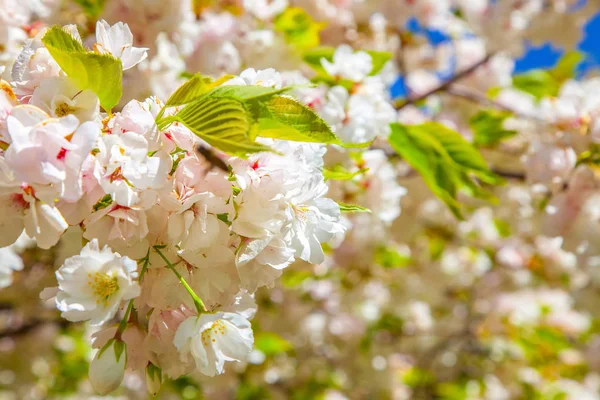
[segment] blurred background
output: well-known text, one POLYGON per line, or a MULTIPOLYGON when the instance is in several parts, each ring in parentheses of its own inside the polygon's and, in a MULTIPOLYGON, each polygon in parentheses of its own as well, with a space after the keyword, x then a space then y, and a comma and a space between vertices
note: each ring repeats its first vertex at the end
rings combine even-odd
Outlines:
MULTIPOLYGON (((256 294, 258 313, 252 322, 256 344, 247 364, 230 364, 225 374, 214 378, 195 375, 164 382, 157 399, 317 399, 332 400, 355 399, 520 399, 577 400, 600 399, 600 185, 596 176, 596 162, 583 162, 593 157, 595 141, 581 145, 569 138, 577 162, 565 162, 564 143, 537 142, 537 138, 565 131, 556 114, 580 120, 579 107, 586 103, 585 117, 594 119, 600 110, 600 84, 596 79, 600 57, 600 1, 488 0, 291 0, 282 7, 299 7, 322 26, 314 46, 348 43, 357 48, 391 51, 394 57, 381 74, 388 103, 396 106, 396 120, 409 124, 432 119, 451 125, 471 140, 475 132, 469 120, 489 102, 552 120, 541 127, 514 112, 504 117, 511 137, 500 146, 480 146, 493 170, 506 179, 506 185, 493 189, 494 202, 458 197, 467 211, 464 220, 457 219, 430 191, 420 176, 401 160, 383 157, 390 149, 382 142, 380 155, 368 158, 371 174, 355 182, 371 191, 359 194, 345 182, 330 181, 330 196, 370 207, 375 213, 348 216, 352 228, 343 241, 326 247, 327 259, 322 265, 292 264, 273 288, 260 288, 256 294), (423 98, 418 97, 460 73, 486 55, 493 55, 493 66, 466 76, 460 87, 472 95, 453 95, 442 91, 423 98), (565 97, 579 96, 575 105, 556 106, 562 85, 572 85, 565 97), (553 93, 542 70, 564 76, 553 93)), ((8 66, 1 78, 10 81, 10 69, 24 41, 51 24, 77 23, 85 40, 98 18, 129 23, 138 46, 149 47, 150 58, 124 76, 125 94, 122 102, 155 94, 163 99, 192 72, 215 76, 254 67, 309 73, 300 53, 307 49, 276 28, 276 16, 259 16, 261 10, 270 10, 277 1, 91 0, 0 0, 0 13, 10 14, 18 7, 27 8, 27 24, 0 25, 0 65, 8 66)), ((0 399, 96 399, 86 376, 94 352, 88 342, 93 329, 85 324, 68 322, 38 298, 43 288, 56 285, 54 273, 65 258, 79 252, 82 232, 71 228, 53 250, 39 250, 32 240, 23 238, 0 254, 0 350, 0 399)), ((143 376, 130 372, 121 388, 106 399, 148 399, 143 376)), ((327 156, 333 164, 338 156, 334 149, 327 156)))

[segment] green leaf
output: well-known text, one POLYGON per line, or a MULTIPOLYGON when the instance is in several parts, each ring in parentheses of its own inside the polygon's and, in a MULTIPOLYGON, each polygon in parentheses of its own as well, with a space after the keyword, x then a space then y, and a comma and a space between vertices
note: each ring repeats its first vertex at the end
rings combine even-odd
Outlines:
POLYGON ((82 7, 83 11, 86 16, 90 18, 97 19, 102 12, 105 6, 106 0, 74 0, 75 3, 82 7))
MULTIPOLYGON (((328 125, 311 109, 291 97, 280 95, 290 88, 278 89, 259 86, 241 86, 232 85, 217 87, 186 104, 176 115, 164 117, 160 114, 157 118, 158 129, 163 129, 173 122, 180 122, 214 147, 226 153, 242 157, 248 154, 263 151, 271 151, 270 148, 254 141, 257 136, 304 142, 344 145, 333 133, 328 125)), ((168 103, 174 104, 188 101, 200 93, 202 84, 199 77, 188 86, 178 89, 168 103)))
POLYGON ((339 143, 338 139, 327 124, 313 110, 290 97, 280 96, 276 96, 261 104, 258 121, 258 136, 303 142, 308 142, 330 144, 339 143))
POLYGON ((271 332, 258 332, 255 337, 255 348, 259 350, 267 356, 273 356, 279 354, 284 353, 293 349, 293 345, 275 333, 271 332))
POLYGON ((230 226, 232 223, 228 218, 228 213, 219 213, 221 214, 216 214, 217 218, 223 222, 230 226))
POLYGON ((369 170, 367 168, 359 169, 358 171, 352 172, 340 165, 336 165, 331 169, 323 168, 323 175, 325 180, 338 180, 342 181, 351 180, 355 177, 365 173, 369 170))
POLYGON ((286 42, 300 49, 311 48, 317 47, 320 43, 319 33, 327 24, 315 22, 309 14, 304 9, 297 7, 288 7, 285 11, 276 18, 274 22, 274 27, 276 31, 283 33, 286 42))
POLYGON ((585 59, 584 54, 578 51, 569 51, 564 54, 558 62, 556 66, 549 71, 549 72, 554 79, 561 84, 570 79, 574 78, 576 75, 576 71, 579 64, 585 59))
POLYGON ((291 271, 286 271, 286 273, 282 275, 282 278, 281 278, 283 286, 288 289, 294 288, 300 286, 304 281, 313 277, 314 276, 310 271, 302 270, 293 270, 291 271))
POLYGON ((54 59, 65 73, 71 78, 80 89, 84 90, 88 89, 93 91, 98 97, 103 108, 108 111, 118 104, 122 94, 122 64, 120 60, 110 55, 93 53, 86 51, 81 43, 60 27, 54 26, 48 30, 42 39, 42 41, 54 59))
POLYGON ((383 52, 379 51, 367 50, 366 52, 371 55, 373 68, 369 75, 372 76, 377 75, 392 58, 393 56, 391 52, 383 52))
POLYGON ((538 101, 542 98, 547 97, 556 97, 559 93, 561 87, 564 82, 575 77, 577 67, 584 58, 583 54, 575 51, 565 53, 554 68, 547 70, 536 69, 526 73, 514 76, 513 79, 513 86, 518 89, 534 96, 538 101))
POLYGON ((503 125, 506 119, 510 118, 513 115, 509 112, 493 110, 482 110, 472 117, 469 122, 471 129, 474 134, 473 145, 480 147, 489 147, 497 145, 501 141, 516 135, 518 131, 504 129, 503 125))
POLYGON ((343 213, 347 213, 362 212, 371 213, 371 210, 368 209, 357 205, 343 203, 341 202, 337 202, 340 207, 340 211, 343 213))
POLYGON ((332 61, 335 50, 335 48, 331 47, 317 47, 304 52, 303 57, 304 62, 308 64, 314 70, 319 74, 328 75, 324 68, 322 67, 321 60, 323 58, 327 59, 328 61, 332 61))
POLYGON ((397 251, 391 247, 380 247, 376 249, 374 256, 374 262, 379 265, 385 268, 391 269, 396 268, 400 268, 408 266, 413 261, 409 255, 401 254, 397 251))
POLYGON ((187 104, 197 99, 202 95, 208 92, 217 86, 232 78, 232 75, 225 75, 217 80, 216 81, 209 77, 205 77, 200 74, 194 74, 191 78, 179 87, 169 98, 165 104, 165 106, 169 107, 183 105, 187 104))
POLYGON ((457 132, 450 129, 439 123, 431 122, 426 124, 408 126, 397 123, 391 124, 390 144, 413 168, 419 172, 432 192, 443 201, 458 218, 462 218, 461 207, 456 197, 459 190, 466 191, 470 195, 490 200, 494 197, 483 189, 474 178, 489 184, 499 184, 504 181, 492 172, 477 149, 467 141, 457 132))
POLYGON ((513 77, 513 86, 517 89, 530 94, 539 101, 541 99, 545 97, 554 97, 558 95, 560 89, 560 85, 548 71, 540 70, 534 70, 529 72, 517 75, 513 77))
POLYGON ((248 154, 264 151, 271 151, 269 147, 255 142, 250 138, 251 122, 248 111, 240 101, 230 98, 222 98, 204 97, 199 100, 187 105, 177 114, 169 119, 179 121, 194 133, 212 146, 226 153, 245 158, 248 154))
POLYGON ((262 100, 265 100, 278 94, 283 93, 291 89, 289 87, 278 89, 270 87, 251 85, 229 85, 217 87, 208 94, 209 96, 217 98, 233 98, 240 101, 251 102, 262 100))

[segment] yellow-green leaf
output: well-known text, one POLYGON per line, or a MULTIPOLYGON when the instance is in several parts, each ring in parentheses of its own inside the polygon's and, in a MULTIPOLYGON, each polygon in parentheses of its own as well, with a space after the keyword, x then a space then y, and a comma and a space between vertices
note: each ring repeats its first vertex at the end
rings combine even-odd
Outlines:
POLYGON ((216 80, 209 77, 205 77, 200 74, 194 74, 192 77, 173 92, 165 104, 168 107, 177 106, 186 104, 197 99, 202 95, 208 92, 233 77, 232 75, 226 75, 216 80))
POLYGON ((493 196, 482 188, 479 181, 491 184, 499 184, 504 181, 492 172, 481 155, 474 146, 467 141, 458 133, 438 123, 431 122, 426 124, 408 126, 395 123, 391 125, 390 144, 413 168, 419 172, 432 192, 442 200, 458 218, 462 218, 461 206, 456 198, 458 190, 464 191, 469 195, 492 200, 493 196))
POLYGON ((494 110, 482 110, 472 117, 469 122, 470 127, 474 134, 473 144, 476 146, 484 146, 488 147, 497 145, 501 141, 516 135, 518 131, 512 130, 506 130, 503 126, 505 120, 512 116, 510 112, 494 110))
POLYGON ((340 212, 345 213, 351 213, 360 212, 371 213, 371 210, 367 208, 358 205, 342 203, 343 202, 337 202, 340 208, 340 212))
POLYGON ((285 38, 286 42, 298 48, 303 49, 317 47, 320 43, 319 33, 327 24, 315 22, 312 18, 304 9, 297 7, 288 7, 285 11, 276 18, 274 22, 274 27, 276 31, 282 32, 285 38))
POLYGON ((259 350, 267 356, 273 356, 279 354, 284 353, 293 349, 291 343, 281 337, 277 334, 272 332, 258 332, 255 337, 255 343, 254 341, 255 348, 259 350))
POLYGON ((118 104, 122 94, 122 64, 120 60, 110 55, 93 53, 86 50, 81 43, 60 27, 56 26, 49 29, 41 40, 51 55, 65 73, 82 90, 88 89, 93 91, 98 97, 103 108, 108 111, 118 104))
POLYGON ((251 137, 252 122, 248 111, 240 101, 230 98, 222 98, 204 97, 199 100, 185 106, 176 116, 167 118, 179 121, 201 138, 214 147, 226 153, 245 158, 250 153, 265 151, 270 151, 270 147, 254 142, 251 137))
POLYGON ((258 122, 258 136, 303 142, 309 142, 329 144, 339 143, 338 139, 327 124, 313 110, 290 97, 280 96, 275 96, 261 104, 258 122))

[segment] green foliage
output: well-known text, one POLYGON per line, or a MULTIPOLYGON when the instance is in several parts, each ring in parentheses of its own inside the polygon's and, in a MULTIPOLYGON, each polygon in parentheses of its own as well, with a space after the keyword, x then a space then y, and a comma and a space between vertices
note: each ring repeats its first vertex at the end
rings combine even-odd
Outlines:
POLYGON ((54 26, 48 30, 42 39, 42 41, 54 59, 69 78, 71 78, 80 89, 84 90, 88 89, 93 91, 98 97, 103 108, 108 111, 118 104, 122 94, 122 64, 120 60, 110 55, 104 54, 97 54, 86 50, 81 43, 60 27, 54 26))
POLYGON ((106 1, 107 0, 72 0, 81 7, 84 13, 88 18, 97 19, 103 11, 106 1))
POLYGON ((374 256, 374 262, 377 264, 389 269, 400 268, 408 266, 412 261, 411 257, 405 254, 401 254, 393 248, 389 247, 380 247, 376 249, 374 256))
POLYGON ((433 374, 429 371, 417 367, 413 367, 402 373, 402 382, 406 385, 412 388, 415 388, 428 385, 434 382, 435 378, 433 374))
POLYGON ((305 281, 315 276, 309 271, 303 270, 292 270, 287 272, 283 274, 281 278, 283 286, 288 289, 295 288, 301 285, 305 281))
POLYGON ((337 144, 339 141, 330 128, 313 110, 290 97, 280 96, 276 96, 261 104, 258 122, 258 135, 262 137, 277 138, 277 139, 330 144, 337 144))
POLYGON ((361 352, 367 352, 369 351, 378 332, 382 331, 386 331, 393 335, 402 333, 404 322, 401 318, 393 314, 385 313, 374 323, 367 328, 365 335, 361 340, 360 345, 361 352))
POLYGON ((174 380, 167 380, 167 385, 169 389, 179 395, 179 398, 186 400, 200 400, 204 399, 202 388, 197 381, 188 376, 183 376, 179 378, 174 380))
POLYGON ((265 400, 271 398, 270 394, 266 388, 262 386, 257 385, 247 380, 242 380, 239 385, 236 392, 235 396, 235 400, 265 400))
POLYGON ((76 393, 81 382, 86 379, 89 365, 88 355, 91 350, 87 335, 82 327, 69 327, 63 331, 61 339, 69 342, 70 347, 67 351, 56 345, 54 352, 56 358, 56 362, 53 366, 53 371, 54 380, 49 389, 49 394, 61 397, 71 393, 76 393))
POLYGON ((165 104, 166 107, 184 105, 192 101, 233 77, 232 75, 226 75, 216 80, 209 77, 205 77, 199 74, 194 74, 171 95, 165 104))
POLYGON ((364 174, 369 170, 367 168, 363 168, 358 170, 359 171, 352 172, 340 165, 336 165, 330 169, 324 168, 323 171, 323 175, 325 180, 337 180, 342 181, 351 180, 358 176, 364 174))
POLYGON ((348 204, 340 202, 337 203, 340 207, 340 211, 343 213, 350 213, 361 212, 372 213, 370 212, 372 211, 367 208, 360 206, 352 204, 348 204))
POLYGON ((250 136, 250 131, 252 124, 246 108, 242 102, 232 98, 222 98, 204 97, 199 100, 185 106, 174 118, 183 124, 198 136, 214 147, 229 154, 244 157, 248 154, 264 151, 270 151, 269 147, 256 143, 250 136))
POLYGON ((272 356, 283 353, 287 352, 293 349, 292 344, 275 333, 271 332, 260 332, 255 335, 255 348, 259 350, 267 356, 272 356))
POLYGON ((277 89, 260 86, 222 86, 214 88, 203 94, 203 78, 193 78, 192 83, 182 86, 170 99, 169 104, 179 104, 185 101, 185 105, 176 115, 156 118, 159 129, 163 129, 170 123, 178 121, 214 147, 228 154, 244 157, 251 153, 271 150, 270 148, 255 141, 257 136, 304 142, 311 142, 328 144, 333 143, 337 144, 341 143, 328 126, 314 111, 290 97, 282 95, 287 89, 277 89))
POLYGON ((579 64, 584 58, 581 52, 572 51, 574 52, 568 52, 561 58, 556 66, 549 70, 536 69, 513 77, 513 87, 530 94, 539 100, 545 97, 556 97, 559 93, 560 89, 564 82, 574 77, 576 73, 576 69, 579 64))
POLYGON ((319 32, 324 28, 326 24, 315 22, 309 14, 304 9, 297 7, 288 7, 285 11, 276 18, 274 22, 274 27, 276 31, 283 33, 286 42, 300 49, 305 49, 319 46, 320 42, 319 32))
POLYGON ((504 181, 492 172, 477 149, 467 141, 457 132, 439 123, 431 122, 418 125, 407 126, 396 123, 391 124, 390 144, 409 164, 421 174, 425 182, 435 195, 443 201, 458 218, 462 218, 461 206, 457 200, 457 194, 460 189, 469 195, 489 200, 494 199, 492 195, 481 187, 480 182, 491 184, 499 184, 504 181))
POLYGON ((469 124, 474 134, 473 145, 480 147, 491 147, 496 145, 501 141, 516 135, 518 131, 504 129, 503 125, 505 120, 511 117, 513 115, 509 112, 494 110, 484 110, 480 111, 470 119, 469 124))

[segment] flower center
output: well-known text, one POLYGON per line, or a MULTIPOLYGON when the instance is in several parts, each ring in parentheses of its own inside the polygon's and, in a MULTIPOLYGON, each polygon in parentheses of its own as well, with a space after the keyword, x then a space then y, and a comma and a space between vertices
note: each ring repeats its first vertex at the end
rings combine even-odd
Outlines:
POLYGON ((71 114, 77 110, 66 103, 61 103, 56 107, 54 112, 57 117, 62 117, 71 114))
POLYGON ((208 345, 209 341, 216 342, 215 336, 219 334, 225 335, 226 326, 219 320, 212 324, 209 328, 205 330, 201 333, 201 337, 203 345, 206 346, 208 345))
POLYGON ((119 288, 118 281, 117 277, 106 274, 107 273, 96 272, 95 274, 89 273, 88 276, 88 284, 93 291, 96 298, 96 303, 98 304, 102 301, 106 305, 110 296, 117 292, 119 288))

